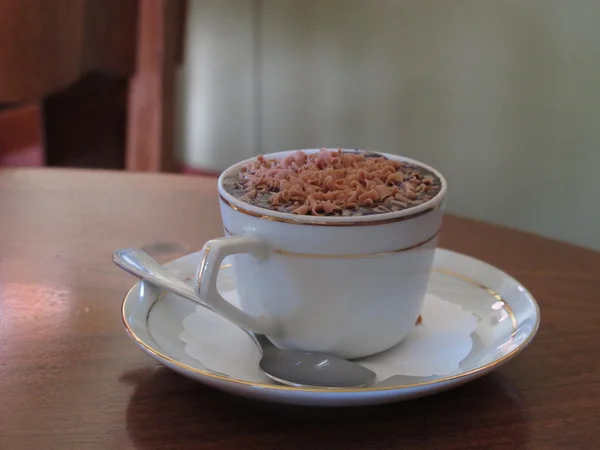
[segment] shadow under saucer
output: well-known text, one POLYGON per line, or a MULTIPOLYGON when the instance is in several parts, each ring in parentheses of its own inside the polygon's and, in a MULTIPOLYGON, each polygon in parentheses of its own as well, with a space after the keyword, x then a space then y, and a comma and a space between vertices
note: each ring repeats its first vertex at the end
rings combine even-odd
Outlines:
POLYGON ((420 448, 425 445, 436 448, 466 449, 484 445, 490 448, 525 448, 530 437, 531 423, 529 408, 514 387, 498 371, 459 388, 433 396, 389 405, 346 408, 326 408, 291 406, 258 402, 219 392, 164 368, 124 374, 123 381, 135 384, 135 389, 127 409, 127 425, 131 440, 140 448, 200 448, 204 445, 227 448, 238 446, 245 448, 261 447, 294 449, 321 448, 420 448))

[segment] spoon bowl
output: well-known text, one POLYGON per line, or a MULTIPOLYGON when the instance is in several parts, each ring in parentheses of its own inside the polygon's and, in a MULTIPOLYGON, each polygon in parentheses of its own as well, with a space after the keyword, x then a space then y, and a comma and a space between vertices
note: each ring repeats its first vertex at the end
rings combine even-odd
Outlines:
MULTIPOLYGON (((262 371, 270 378, 279 383, 291 386, 330 389, 352 388, 368 386, 374 382, 376 377, 375 373, 357 363, 330 354, 286 349, 279 349, 264 335, 256 334, 244 329, 243 331, 249 335, 261 350, 262 356, 259 365, 262 371)), ((215 312, 198 297, 192 287, 176 277, 142 250, 128 248, 118 250, 114 253, 113 262, 122 269, 148 282, 209 309, 215 312)))

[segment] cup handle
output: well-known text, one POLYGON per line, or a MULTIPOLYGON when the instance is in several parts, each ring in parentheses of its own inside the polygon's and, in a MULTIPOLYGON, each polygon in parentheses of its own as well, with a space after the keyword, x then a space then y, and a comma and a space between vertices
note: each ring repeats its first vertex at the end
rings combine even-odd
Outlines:
POLYGON ((217 289, 217 280, 218 272, 224 258, 230 255, 238 253, 249 253, 259 260, 266 258, 269 252, 268 245, 261 239, 251 236, 229 236, 208 241, 203 248, 203 256, 196 273, 196 292, 200 298, 216 312, 242 328, 255 333, 273 336, 277 334, 278 328, 273 320, 255 318, 233 305, 220 295, 217 289))

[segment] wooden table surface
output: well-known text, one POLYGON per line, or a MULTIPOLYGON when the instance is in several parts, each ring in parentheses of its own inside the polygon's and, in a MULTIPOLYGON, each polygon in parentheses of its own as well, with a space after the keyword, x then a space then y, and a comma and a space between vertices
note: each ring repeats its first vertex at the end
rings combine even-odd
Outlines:
POLYGON ((215 180, 182 176, 40 169, 0 171, 0 449, 222 449, 238 448, 299 449, 389 449, 393 448, 496 449, 600 449, 600 326, 600 254, 512 230, 448 216, 442 232, 441 246, 483 259, 516 277, 529 288, 540 304, 542 316, 539 334, 525 351, 498 371, 463 387, 432 397, 380 407, 333 410, 281 406, 249 401, 213 390, 161 368, 127 338, 120 320, 120 302, 135 280, 112 265, 111 254, 118 247, 170 242, 178 245, 153 247, 162 261, 199 248, 207 240, 221 235, 215 180))

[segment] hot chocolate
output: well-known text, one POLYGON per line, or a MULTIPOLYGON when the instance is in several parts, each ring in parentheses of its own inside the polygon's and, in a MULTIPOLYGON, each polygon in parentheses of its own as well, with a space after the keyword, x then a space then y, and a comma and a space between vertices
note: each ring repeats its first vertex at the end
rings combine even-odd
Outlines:
POLYGON ((267 159, 261 156, 243 166, 239 172, 223 179, 223 186, 228 193, 250 204, 271 210, 302 215, 327 216, 353 216, 378 214, 399 211, 427 202, 441 191, 441 180, 431 171, 419 166, 387 158, 379 154, 362 151, 322 150, 311 154, 299 150, 282 159, 267 159))

